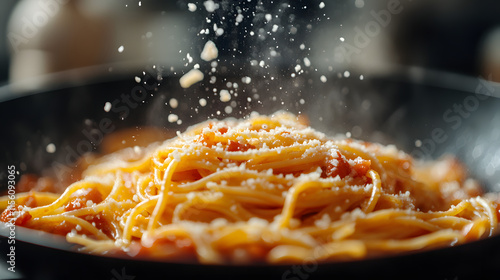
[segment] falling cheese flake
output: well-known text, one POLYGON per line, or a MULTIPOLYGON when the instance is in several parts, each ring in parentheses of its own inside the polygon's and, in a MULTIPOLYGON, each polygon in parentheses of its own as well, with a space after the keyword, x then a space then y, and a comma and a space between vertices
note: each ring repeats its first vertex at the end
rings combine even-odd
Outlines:
POLYGON ((186 57, 188 61, 188 63, 192 63, 193 61, 193 59, 189 53, 187 53, 186 57))
POLYGON ((218 50, 216 46, 213 42, 209 40, 205 45, 200 56, 203 60, 208 61, 210 61, 217 58, 218 56, 218 50))
POLYGON ((247 76, 246 76, 241 79, 243 83, 248 84, 252 83, 251 82, 251 77, 247 76))
POLYGON ((200 70, 196 69, 192 69, 181 77, 179 81, 180 85, 184 88, 188 88, 194 84, 204 79, 204 75, 200 70))
POLYGON ((188 4, 188 10, 191 12, 193 12, 197 10, 197 8, 196 4, 192 3, 188 3, 187 6, 188 4))
POLYGON ((46 151, 49 153, 54 153, 56 150, 56 146, 52 143, 48 144, 46 147, 46 151))
POLYGON ((112 106, 113 105, 109 102, 106 102, 104 106, 104 110, 105 112, 109 112, 111 110, 112 106))
POLYGON ((215 32, 217 36, 220 36, 224 34, 224 30, 221 28, 217 28, 217 30, 215 32))
POLYGON ((323 2, 322 1, 319 5, 319 8, 322 9, 325 7, 325 3, 323 2))
POLYGON ((240 12, 236 17, 235 21, 237 22, 235 23, 241 23, 243 21, 244 17, 240 12))
POLYGON ((177 122, 179 118, 178 117, 176 114, 169 114, 168 116, 168 120, 170 123, 177 122))
POLYGON ((172 97, 169 101, 169 105, 173 108, 177 108, 179 104, 177 99, 173 98, 172 97))
POLYGON ((214 12, 217 9, 219 8, 219 4, 218 4, 211 0, 207 0, 209 1, 205 1, 203 4, 208 13, 214 12))
POLYGON ((326 81, 327 83, 327 79, 325 75, 322 75, 320 78, 321 82, 325 83, 326 81))
POLYGON ((223 90, 220 91, 220 100, 223 102, 227 102, 231 100, 231 96, 228 90, 223 89, 223 90))
POLYGON ((124 51, 124 46, 122 45, 118 48, 118 52, 121 53, 124 51))
POLYGON ((309 67, 311 64, 310 60, 306 57, 303 59, 304 65, 304 66, 309 67))

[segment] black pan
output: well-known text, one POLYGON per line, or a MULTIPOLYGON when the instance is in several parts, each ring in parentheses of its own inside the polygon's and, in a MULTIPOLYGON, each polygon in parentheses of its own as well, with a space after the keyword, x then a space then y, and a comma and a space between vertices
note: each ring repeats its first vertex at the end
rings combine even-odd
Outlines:
MULTIPOLYGON (((2 190, 6 191, 8 166, 14 165, 19 174, 38 173, 48 170, 56 173, 63 164, 75 164, 77 158, 89 150, 100 151, 102 137, 125 128, 152 126, 176 131, 208 118, 240 117, 254 111, 267 114, 283 109, 307 115, 312 126, 331 134, 347 134, 355 138, 393 144, 418 158, 436 158, 446 153, 454 153, 469 167, 471 174, 483 184, 487 191, 500 191, 500 99, 500 87, 476 78, 424 71, 420 69, 403 69, 396 74, 384 76, 361 76, 352 72, 348 78, 330 72, 325 83, 314 73, 293 78, 287 73, 281 73, 277 79, 252 77, 250 84, 243 83, 240 75, 220 67, 215 83, 211 83, 209 77, 187 89, 181 88, 176 75, 160 75, 158 70, 124 74, 111 74, 76 82, 56 76, 55 80, 63 81, 49 88, 18 93, 10 85, 0 89, 0 95, 6 100, 0 103, 1 136, 0 141, 0 181, 2 190), (233 90, 238 94, 228 102, 221 102, 214 93, 213 88, 233 90), (170 123, 168 115, 177 114, 182 123, 170 123), (172 97, 179 101, 178 108, 167 105, 172 97), (199 98, 207 100, 207 106, 200 106, 199 98), (56 148, 54 152, 46 147, 52 143, 56 148), (112 106, 104 109, 108 101, 112 106)), ((500 275, 500 235, 456 247, 357 261, 302 265, 256 265, 234 266, 206 265, 127 259, 89 255, 78 252, 62 238, 17 227, 15 234, 15 256, 16 276, 24 276, 30 279, 127 279, 194 278, 339 279, 366 279, 370 277, 402 279, 462 279, 500 275)), ((2 263, 8 261, 10 249, 8 242, 9 229, 3 227, 0 232, 3 236, 0 242, 2 263)))

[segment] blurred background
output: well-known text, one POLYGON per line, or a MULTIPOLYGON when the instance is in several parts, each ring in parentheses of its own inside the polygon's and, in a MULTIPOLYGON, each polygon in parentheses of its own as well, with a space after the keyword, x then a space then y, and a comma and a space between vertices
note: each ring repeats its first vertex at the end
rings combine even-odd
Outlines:
POLYGON ((320 72, 344 73, 348 70, 357 73, 387 73, 408 66, 483 77, 500 82, 500 2, 493 0, 474 1, 470 0, 413 1, 400 0, 279 1, 264 3, 260 1, 228 1, 100 0, 1 0, 0 8, 0 84, 15 83, 45 74, 98 65, 114 65, 114 69, 141 69, 147 64, 161 64, 164 69, 185 71, 200 62, 198 55, 207 39, 213 40, 219 48, 219 61, 242 61, 259 64, 263 60, 265 65, 279 69, 294 69, 297 65, 320 72))
MULTIPOLYGON (((403 143, 409 143, 411 150, 422 152, 421 144, 430 138, 430 127, 446 128, 453 146, 443 143, 436 150, 448 148, 459 154, 485 178, 489 176, 499 191, 499 180, 492 176, 500 170, 500 154, 497 150, 500 132, 495 126, 500 117, 493 101, 484 102, 480 111, 473 118, 453 116, 461 122, 467 119, 471 125, 463 125, 458 132, 442 116, 443 108, 448 109, 453 102, 461 104, 468 99, 450 99, 440 105, 433 96, 443 92, 426 90, 407 111, 394 109, 407 98, 384 87, 372 89, 361 86, 357 92, 346 87, 331 93, 327 99, 316 98, 307 88, 312 76, 321 78, 314 81, 326 88, 331 77, 358 79, 371 76, 383 76, 414 69, 423 69, 473 77, 473 91, 477 85, 476 76, 500 83, 500 1, 496 0, 282 0, 275 1, 247 0, 0 0, 0 85, 10 85, 9 90, 0 90, 0 100, 7 98, 1 94, 38 90, 68 80, 107 79, 110 73, 125 73, 135 87, 152 68, 159 76, 171 73, 179 76, 195 68, 208 75, 205 92, 195 91, 187 93, 208 94, 212 87, 236 88, 237 84, 215 79, 223 68, 241 81, 240 87, 252 86, 252 98, 261 103, 283 102, 279 94, 285 95, 292 86, 304 88, 304 95, 289 103, 298 108, 302 103, 318 105, 315 116, 325 126, 340 125, 353 136, 379 140, 370 134, 379 125, 403 143), (208 40, 213 41, 218 49, 218 58, 206 62, 199 56, 208 40), (422 129, 410 128, 406 136, 396 124, 403 123, 414 125, 417 115, 422 129), (287 77, 270 90, 270 84, 281 77, 287 77), (55 73, 65 73, 54 80, 44 78, 55 73), (252 80, 264 82, 264 87, 249 85, 252 80), (260 90, 278 94, 264 97, 260 90), (356 122, 338 122, 350 117, 356 122), (374 95, 360 94, 372 90, 374 95), (465 142, 475 146, 472 150, 465 142), (493 128, 484 124, 493 123, 493 128)), ((48 122, 61 117, 37 102, 34 106, 47 115, 26 112, 48 122)), ((47 143, 58 143, 53 139, 44 138, 45 143, 38 154, 48 159, 47 143)), ((159 99, 158 108, 176 111, 178 99, 167 108, 165 100, 159 99)), ((168 123, 163 119, 151 112, 156 122, 168 123)), ((412 98, 422 92, 414 89, 412 98)), ((451 80, 461 88, 460 80, 451 80)), ((5 270, 0 266, 0 279, 5 270)), ((27 126, 30 133, 37 129, 27 126)), ((103 101, 98 108, 101 114, 103 101)))

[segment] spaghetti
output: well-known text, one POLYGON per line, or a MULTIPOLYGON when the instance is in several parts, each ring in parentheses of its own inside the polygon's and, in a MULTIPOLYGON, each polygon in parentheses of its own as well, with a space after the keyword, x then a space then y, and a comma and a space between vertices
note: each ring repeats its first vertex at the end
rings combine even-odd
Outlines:
POLYGON ((477 183, 465 176, 465 169, 454 159, 448 158, 418 166, 410 156, 390 146, 347 139, 330 138, 306 125, 300 118, 288 113, 279 112, 271 116, 253 114, 245 120, 228 119, 221 121, 210 120, 190 128, 176 137, 142 149, 127 149, 98 158, 82 174, 82 179, 71 184, 61 194, 33 190, 17 195, 17 205, 8 205, 5 196, 0 202, 3 222, 13 222, 26 227, 64 235, 69 242, 81 245, 83 250, 92 253, 124 253, 134 256, 171 260, 192 260, 202 263, 296 263, 306 261, 329 261, 358 259, 380 255, 421 250, 458 244, 492 235, 497 229, 497 203, 483 196, 477 183))

